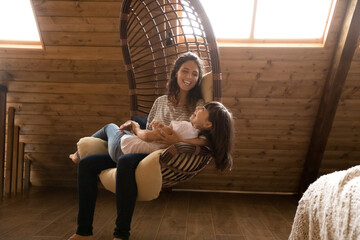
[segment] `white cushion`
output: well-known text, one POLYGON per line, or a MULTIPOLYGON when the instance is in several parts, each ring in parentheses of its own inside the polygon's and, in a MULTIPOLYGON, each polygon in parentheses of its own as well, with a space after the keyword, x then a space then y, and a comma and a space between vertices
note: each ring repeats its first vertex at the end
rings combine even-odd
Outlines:
POLYGON ((204 74, 204 75, 201 82, 201 87, 203 98, 205 102, 209 102, 213 100, 213 76, 212 72, 211 72, 204 74))
MULTIPOLYGON (((140 162, 135 171, 135 175, 138 191, 137 201, 149 201, 157 198, 158 197, 162 187, 162 182, 161 167, 159 162, 159 158, 160 154, 163 150, 157 150, 146 157, 140 162)), ((77 145, 80 158, 93 154, 107 153, 107 142, 98 138, 90 137, 85 137, 80 139, 77 145)), ((99 175, 100 180, 104 187, 111 192, 115 193, 116 179, 116 168, 110 168, 102 171, 99 175)))

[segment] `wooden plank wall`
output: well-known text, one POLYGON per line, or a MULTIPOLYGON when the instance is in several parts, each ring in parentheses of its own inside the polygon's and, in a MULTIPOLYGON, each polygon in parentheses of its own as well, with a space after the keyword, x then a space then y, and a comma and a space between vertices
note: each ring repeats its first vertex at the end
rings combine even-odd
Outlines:
MULTIPOLYGON (((326 77, 329 70, 331 61, 338 38, 338 34, 346 7, 347 1, 338 1, 326 44, 324 48, 220 48, 223 76, 223 89, 224 103, 231 108, 236 119, 236 131, 235 164, 232 172, 221 177, 214 178, 216 170, 208 169, 185 187, 189 188, 196 183, 206 188, 211 184, 210 188, 234 190, 272 192, 296 192, 298 188, 315 118, 326 77)), ((343 164, 341 159, 334 159, 332 170, 344 169, 360 163, 359 155, 354 154, 349 156, 348 164, 343 164)), ((347 147, 347 142, 352 146, 358 144, 359 136, 349 130, 344 132, 340 129, 343 138, 352 138, 343 144, 347 147)), ((353 112, 357 110, 356 105, 348 106, 352 114, 348 116, 350 122, 359 124, 353 112)), ((352 82, 353 90, 357 91, 359 85, 359 74, 352 82)), ((359 65, 352 66, 359 71, 359 65)))
POLYGON ((8 78, 8 107, 12 106, 16 108, 16 122, 21 128, 21 139, 25 144, 26 158, 32 161, 31 181, 33 185, 76 186, 76 166, 69 160, 68 155, 76 150, 76 143, 79 138, 91 134, 107 123, 113 122, 120 123, 129 118, 128 108, 129 104, 127 82, 123 64, 119 41, 119 16, 121 1, 49 1, 33 0, 34 6, 38 20, 43 41, 46 48, 44 51, 28 50, 1 50, 1 69, 8 78))
MULTIPOLYGON (((126 77, 123 64, 119 39, 119 14, 122 0, 84 0, 80 1, 66 0, 33 0, 34 5, 46 51, 0 49, 0 82, 8 86, 8 107, 15 107, 16 111, 15 123, 20 126, 20 141, 25 142, 25 158, 32 160, 31 182, 35 185, 60 186, 76 186, 76 167, 68 158, 69 153, 75 152, 75 144, 80 137, 89 135, 108 122, 121 123, 129 118, 129 103, 126 77)), ((346 0, 339 0, 325 48, 270 48, 254 47, 240 48, 220 47, 220 54, 223 73, 223 91, 224 103, 232 110, 236 123, 236 142, 234 152, 234 167, 231 173, 219 173, 211 166, 191 181, 178 187, 186 188, 267 192, 297 192, 298 186, 312 128, 324 82, 337 40, 337 34, 346 6, 346 0)), ((358 140, 358 133, 349 129, 348 123, 352 122, 355 128, 359 128, 358 114, 359 104, 358 84, 360 61, 357 53, 346 87, 340 110, 329 145, 334 146, 327 151, 322 173, 338 169, 342 169, 358 162, 359 152, 358 146, 353 140, 358 140), (347 154, 347 164, 335 158, 346 151, 357 151, 353 154, 347 154)))

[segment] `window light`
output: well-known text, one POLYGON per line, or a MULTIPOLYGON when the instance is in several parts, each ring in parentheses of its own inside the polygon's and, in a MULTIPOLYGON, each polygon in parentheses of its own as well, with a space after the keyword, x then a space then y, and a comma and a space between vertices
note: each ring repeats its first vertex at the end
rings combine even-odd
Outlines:
POLYGON ((298 39, 318 39, 322 38, 326 24, 331 2, 331 0, 303 0, 299 1, 279 0, 258 0, 258 4, 254 32, 254 38, 270 38, 277 39, 281 38, 298 39))
POLYGON ((17 48, 21 47, 28 48, 42 48, 38 29, 34 14, 30 0, 0 0, 0 47, 13 47, 17 48))
POLYGON ((206 0, 201 0, 203 6, 207 13, 220 44, 225 42, 244 43, 305 43, 324 43, 327 29, 329 24, 332 11, 336 0, 238 0, 222 0, 220 5, 218 1, 206 0))

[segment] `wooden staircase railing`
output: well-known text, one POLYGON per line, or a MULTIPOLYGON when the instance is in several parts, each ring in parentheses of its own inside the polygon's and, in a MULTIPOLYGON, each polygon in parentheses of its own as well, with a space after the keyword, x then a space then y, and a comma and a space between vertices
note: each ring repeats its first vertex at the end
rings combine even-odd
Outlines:
POLYGON ((4 198, 9 198, 25 192, 29 189, 30 181, 30 166, 31 162, 28 160, 24 160, 25 144, 20 141, 20 127, 15 124, 15 108, 9 107, 6 114, 6 98, 7 88, 3 86, 0 86, 0 151, 0 202, 4 198), (6 123, 6 116, 7 114, 7 126, 6 123))

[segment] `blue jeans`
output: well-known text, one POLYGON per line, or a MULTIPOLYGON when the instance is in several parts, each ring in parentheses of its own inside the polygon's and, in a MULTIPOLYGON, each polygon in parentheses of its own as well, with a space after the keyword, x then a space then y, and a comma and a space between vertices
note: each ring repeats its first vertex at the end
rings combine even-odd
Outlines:
POLYGON ((116 163, 117 159, 123 154, 121 150, 121 146, 120 145, 122 136, 126 135, 121 130, 120 132, 119 126, 113 123, 111 123, 106 125, 91 136, 94 137, 99 138, 108 142, 108 148, 109 156, 110 154, 112 160, 116 163))

